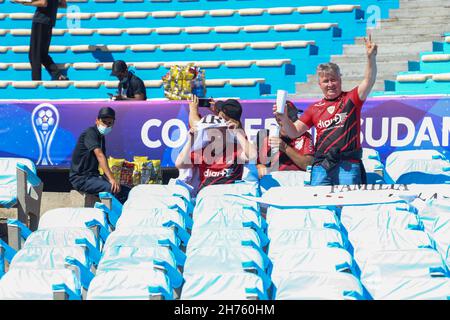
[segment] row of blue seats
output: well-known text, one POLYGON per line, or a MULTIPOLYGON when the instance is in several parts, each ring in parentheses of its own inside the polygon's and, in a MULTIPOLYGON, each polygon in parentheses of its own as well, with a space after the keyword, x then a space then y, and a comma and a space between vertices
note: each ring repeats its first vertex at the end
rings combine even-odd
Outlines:
MULTIPOLYGON (((182 32, 179 34, 162 34, 152 33, 148 35, 140 35, 123 33, 122 35, 72 35, 67 33, 62 36, 54 35, 52 39, 52 45, 64 45, 68 46, 96 44, 108 45, 115 44, 127 45, 138 44, 167 44, 178 43, 182 44, 199 43, 247 42, 274 41, 305 40, 314 40, 320 43, 329 43, 335 38, 348 39, 352 39, 352 36, 344 36, 345 31, 335 27, 323 30, 310 30, 300 29, 296 31, 281 31, 269 30, 265 32, 244 32, 246 31, 224 33, 211 31, 213 32, 202 34, 189 34, 182 32)), ((5 46, 12 46, 29 45, 30 40, 29 36, 13 36, 7 34, 0 37, 1 42, 5 46)))
MULTIPOLYGON (((200 7, 202 10, 225 9, 262 8, 302 6, 316 6, 339 5, 344 3, 342 0, 322 0, 318 1, 310 0, 279 0, 273 1, 253 0, 217 1, 203 0, 201 1, 169 1, 171 2, 163 1, 160 2, 148 1, 137 2, 117 1, 106 2, 102 1, 87 1, 83 2, 79 1, 73 2, 68 1, 68 5, 74 5, 78 7, 81 12, 114 12, 121 8, 127 7, 127 11, 147 11, 198 10, 200 7)), ((352 0, 347 0, 344 4, 354 4, 363 6, 364 9, 372 5, 378 5, 381 13, 383 17, 387 17, 389 8, 398 8, 398 0, 373 0, 367 1, 362 4, 360 1, 352 0)), ((27 7, 13 3, 9 0, 5 0, 4 3, 0 3, 3 12, 34 12, 33 8, 27 7)))
MULTIPOLYGON (((86 28, 115 28, 119 26, 122 28, 140 28, 181 27, 200 26, 263 25, 269 22, 272 24, 298 24, 331 22, 343 25, 365 20, 365 13, 360 9, 355 9, 347 12, 330 12, 326 10, 315 13, 305 13, 295 12, 288 14, 270 14, 266 12, 260 15, 244 15, 234 14, 230 16, 214 16, 206 15, 202 17, 185 17, 178 15, 172 18, 162 18, 149 16, 145 18, 127 18, 123 16, 124 12, 118 12, 122 14, 116 18, 97 17, 93 16, 89 19, 76 19, 70 15, 69 18, 65 15, 56 21, 55 29, 86 28)), ((20 19, 14 16, 7 16, 0 20, 0 29, 29 29, 31 26, 31 17, 21 17, 20 19)))
POLYGON ((450 86, 450 33, 446 33, 442 42, 433 42, 433 52, 421 52, 419 61, 409 61, 408 66, 408 71, 399 73, 395 81, 385 81, 385 85, 386 93, 391 94, 448 94, 450 86))

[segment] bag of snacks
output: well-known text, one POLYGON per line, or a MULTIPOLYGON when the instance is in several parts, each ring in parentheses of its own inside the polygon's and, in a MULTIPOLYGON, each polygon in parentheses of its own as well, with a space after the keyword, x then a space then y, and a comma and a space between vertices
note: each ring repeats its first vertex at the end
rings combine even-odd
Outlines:
POLYGON ((206 96, 205 72, 201 68, 197 67, 192 63, 185 65, 173 65, 163 78, 162 76, 165 97, 171 100, 186 100, 191 98, 193 94, 201 98, 206 96))

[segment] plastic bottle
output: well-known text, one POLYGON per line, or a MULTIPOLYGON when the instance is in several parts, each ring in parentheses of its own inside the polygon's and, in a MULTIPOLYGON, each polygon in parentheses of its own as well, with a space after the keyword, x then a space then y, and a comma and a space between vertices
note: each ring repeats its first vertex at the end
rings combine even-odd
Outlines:
POLYGON ((304 185, 311 185, 311 180, 312 166, 310 165, 309 164, 306 168, 306 173, 304 179, 304 185))

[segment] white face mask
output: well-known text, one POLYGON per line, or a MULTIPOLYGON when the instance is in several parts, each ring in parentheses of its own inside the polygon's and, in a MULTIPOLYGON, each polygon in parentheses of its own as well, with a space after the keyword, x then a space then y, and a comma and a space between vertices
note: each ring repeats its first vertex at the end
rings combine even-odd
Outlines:
POLYGON ((100 124, 100 125, 97 126, 97 128, 100 133, 101 134, 106 136, 108 134, 112 131, 112 127, 107 127, 100 124))

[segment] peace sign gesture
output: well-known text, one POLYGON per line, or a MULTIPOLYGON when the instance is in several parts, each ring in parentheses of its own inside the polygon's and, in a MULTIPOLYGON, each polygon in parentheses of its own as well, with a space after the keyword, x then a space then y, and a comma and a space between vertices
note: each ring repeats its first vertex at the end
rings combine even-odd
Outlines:
POLYGON ((367 54, 368 58, 370 59, 376 57, 377 53, 377 49, 378 47, 373 41, 372 43, 371 35, 369 32, 368 38, 364 38, 367 54))

